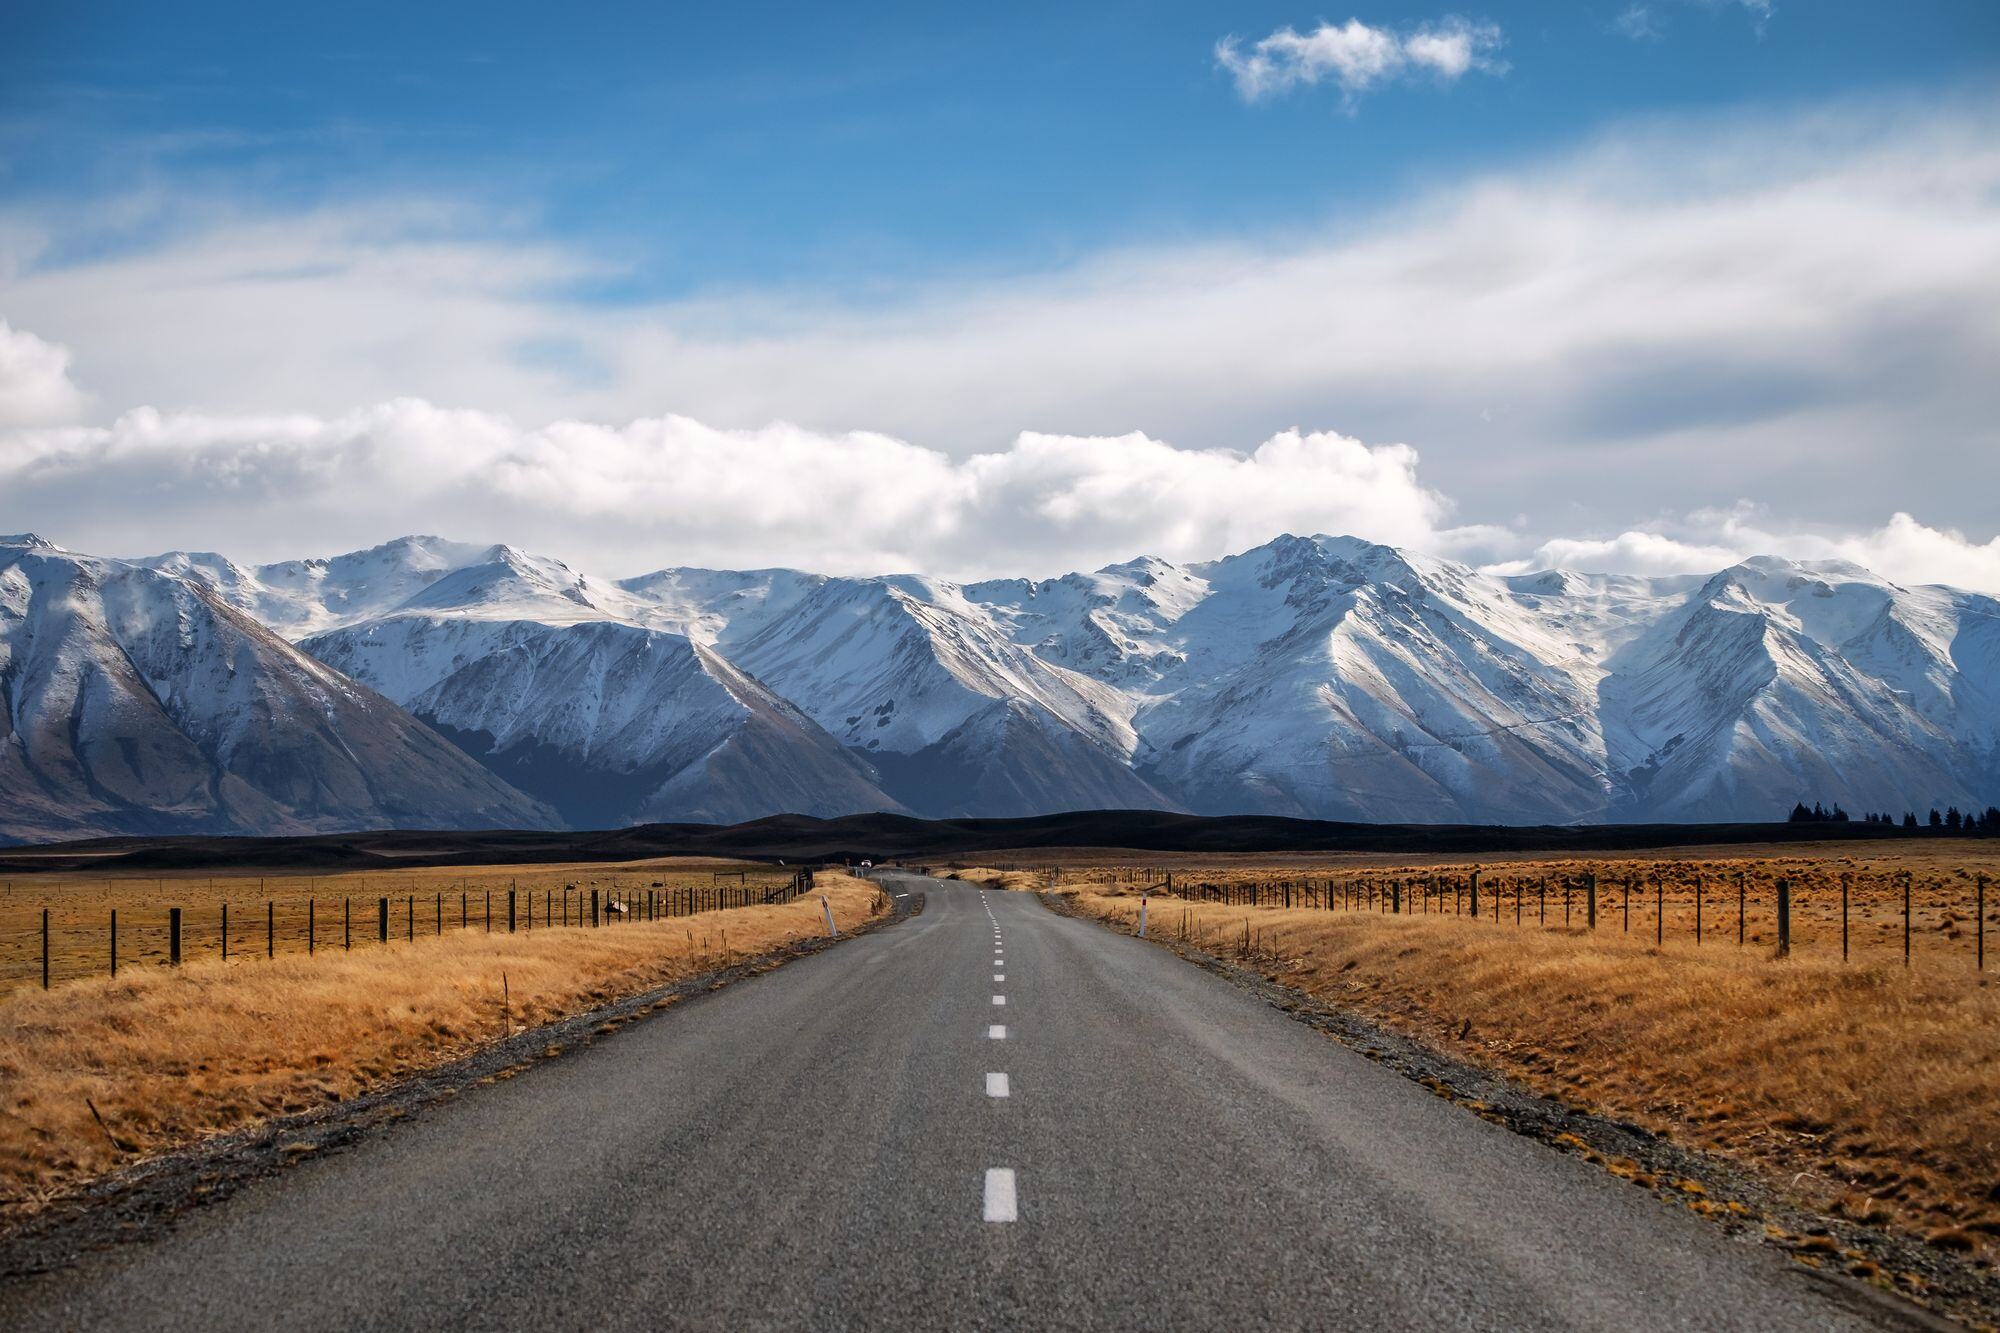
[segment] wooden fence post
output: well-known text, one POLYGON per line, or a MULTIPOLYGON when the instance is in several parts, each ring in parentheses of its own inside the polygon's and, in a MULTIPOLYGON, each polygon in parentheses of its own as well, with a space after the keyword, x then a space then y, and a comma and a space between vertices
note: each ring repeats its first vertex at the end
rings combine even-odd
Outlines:
POLYGON ((591 925, 596 928, 600 923, 599 900, 599 890, 593 887, 590 894, 591 908, 591 925))
POLYGON ((351 898, 343 897, 343 950, 351 950, 351 898))
MULTIPOLYGON (((1984 931, 1985 917, 1984 906, 1985 890, 1987 879, 1985 875, 1981 875, 1977 877, 1976 896, 1976 970, 1983 971, 1984 949, 1984 931)), ((46 923, 45 921, 44 940, 44 950, 46 959, 46 923)), ((44 971, 45 975, 44 985, 46 989, 46 960, 44 971)))
POLYGON ((226 962, 228 958, 229 935, 228 928, 228 907, 225 901, 221 906, 219 936, 220 934, 220 954, 222 961, 226 962))
POLYGON ((169 910, 169 964, 177 967, 181 964, 181 942, 182 908, 172 906, 169 910))
POLYGON ((1664 895, 1663 878, 1656 874, 1655 878, 1656 888, 1656 946, 1663 945, 1664 929, 1664 895))
POLYGON ((316 902, 309 898, 308 905, 308 952, 311 957, 316 951, 316 902))
POLYGON ((413 943, 414 939, 414 893, 406 895, 406 940, 413 943))
POLYGON ((508 892, 508 933, 515 933, 516 927, 516 891, 511 888, 508 892))
POLYGON ((1738 871, 1739 894, 1738 939, 1739 946, 1745 943, 1746 872, 1738 871))
POLYGON ((50 987, 50 975, 49 910, 45 907, 42 912, 41 953, 42 975, 42 988, 47 991, 50 987))
POLYGON ((385 945, 389 942, 389 900, 387 896, 380 896, 378 900, 378 942, 385 945))
POLYGON ((115 978, 117 969, 117 913, 114 907, 110 912, 110 975, 115 978))
POLYGON ((1843 963, 1849 960, 1849 908, 1851 875, 1843 873, 1841 877, 1841 934, 1843 963))
POLYGON ((1597 878, 1594 872, 1586 872, 1587 916, 1587 927, 1594 932, 1597 922, 1597 878))
POLYGON ((1470 874, 1468 880, 1468 896, 1470 915, 1476 920, 1479 915, 1479 906, 1478 889, 1479 871, 1475 868, 1470 874))
POLYGON ((275 907, 274 900, 267 900, 267 959, 275 957, 275 907))
POLYGON ((1704 887, 1702 876, 1698 874, 1695 877, 1695 905, 1696 909, 1695 934, 1697 945, 1701 945, 1703 930, 1703 909, 1704 887))
POLYGON ((1903 872, 1904 901, 1903 906, 1903 958, 1906 969, 1910 966, 1911 948, 1911 877, 1909 872, 1903 872))
POLYGON ((1789 880, 1781 877, 1777 880, 1778 956, 1783 957, 1790 955, 1790 917, 1791 897, 1789 880))

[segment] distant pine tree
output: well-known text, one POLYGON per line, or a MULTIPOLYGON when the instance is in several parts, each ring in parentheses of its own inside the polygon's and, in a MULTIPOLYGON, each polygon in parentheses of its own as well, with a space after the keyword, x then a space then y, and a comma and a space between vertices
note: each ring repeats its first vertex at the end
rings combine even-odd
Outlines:
POLYGON ((1906 829, 1915 829, 1919 826, 1916 814, 1912 811, 1904 814, 1902 822, 1902 827, 1906 829))

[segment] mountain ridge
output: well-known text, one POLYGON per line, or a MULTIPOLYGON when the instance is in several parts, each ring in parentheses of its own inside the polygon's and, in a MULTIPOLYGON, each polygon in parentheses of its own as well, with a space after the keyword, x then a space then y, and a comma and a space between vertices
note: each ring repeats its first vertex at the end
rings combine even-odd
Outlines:
POLYGON ((1899 586, 1851 565, 1754 557, 1707 575, 1500 574, 1351 537, 1283 535, 1248 551, 1185 565, 1150 555, 1052 579, 951 580, 669 567, 636 577, 603 580, 517 548, 415 536, 333 558, 244 567, 218 556, 171 553, 134 563, 198 585, 452 737, 511 785, 546 798, 566 785, 595 786, 605 799, 569 819, 627 823, 692 814, 722 822, 804 804, 817 816, 871 808, 943 817, 1019 817, 1106 806, 1395 823, 1578 823, 1778 817, 1803 795, 1860 810, 1987 805, 2000 787, 2000 604, 1962 589, 1899 586), (674 686, 632 664, 675 661, 674 686), (787 779, 765 790, 756 774, 778 769, 787 779))

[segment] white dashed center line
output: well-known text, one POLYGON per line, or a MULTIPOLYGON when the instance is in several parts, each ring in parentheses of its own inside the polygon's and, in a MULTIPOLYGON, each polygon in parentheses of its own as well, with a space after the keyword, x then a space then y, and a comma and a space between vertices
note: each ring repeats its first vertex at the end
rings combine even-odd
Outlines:
POLYGON ((1007 1031, 1005 1025, 999 1024, 994 1024, 989 1026, 989 1039, 996 1040, 1004 1040, 1007 1036, 1007 1031))
POLYGON ((1015 1172, 1010 1168, 989 1168, 985 1175, 983 1213, 984 1221, 991 1223, 1011 1223, 1018 1219, 1017 1194, 1015 1172))
POLYGON ((996 1006, 1004 1006, 1006 1003, 1006 996, 997 994, 992 997, 992 1004, 996 1006))
POLYGON ((986 1076, 986 1091, 988 1096, 992 1098, 1006 1098, 1010 1097, 1009 1078, 1005 1072, 989 1072, 986 1076))
POLYGON ((993 980, 997 983, 1005 981, 1005 973, 995 973, 993 976, 993 980))

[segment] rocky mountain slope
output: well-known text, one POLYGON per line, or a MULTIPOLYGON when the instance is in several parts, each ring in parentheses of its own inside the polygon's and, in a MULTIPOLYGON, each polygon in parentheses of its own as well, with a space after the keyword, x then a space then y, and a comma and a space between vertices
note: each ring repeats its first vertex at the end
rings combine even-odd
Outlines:
POLYGON ((627 580, 596 579, 517 550, 414 537, 349 556, 248 569, 214 556, 168 555, 150 563, 194 580, 450 734, 512 783, 589 822, 902 808, 930 816, 1019 815, 1073 808, 1138 807, 1388 821, 1536 822, 1771 819, 1804 795, 1857 810, 1988 804, 2000 790, 2000 604, 1956 589, 1900 587, 1853 567, 1756 559, 1708 577, 1636 578, 1553 571, 1509 578, 1349 538, 1285 536, 1243 554, 1187 567, 1150 557, 1058 579, 955 584, 925 577, 831 578, 792 571, 669 569, 627 580))
POLYGON ((549 825, 554 812, 515 790, 389 700, 339 675, 232 606, 205 584, 125 562, 75 555, 34 537, 0 537, 0 839, 43 840, 106 833, 292 833, 403 826, 458 828, 549 825))

